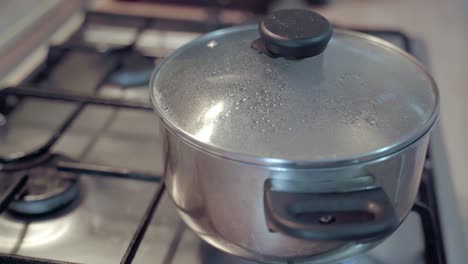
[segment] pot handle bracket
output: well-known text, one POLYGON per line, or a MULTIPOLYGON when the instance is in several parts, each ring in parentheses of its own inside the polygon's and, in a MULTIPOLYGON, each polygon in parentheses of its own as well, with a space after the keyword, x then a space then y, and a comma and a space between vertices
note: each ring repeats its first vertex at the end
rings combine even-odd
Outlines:
POLYGON ((303 239, 318 240, 359 240, 382 237, 396 229, 399 224, 392 204, 385 192, 382 188, 376 186, 366 189, 344 192, 310 193, 303 190, 299 192, 279 190, 272 187, 271 178, 264 183, 264 203, 265 215, 268 228, 272 231, 303 239))

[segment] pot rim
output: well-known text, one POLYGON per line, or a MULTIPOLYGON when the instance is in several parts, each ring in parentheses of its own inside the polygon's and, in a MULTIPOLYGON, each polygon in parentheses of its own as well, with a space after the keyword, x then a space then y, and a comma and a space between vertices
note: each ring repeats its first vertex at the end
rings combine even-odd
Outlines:
POLYGON ((430 132, 438 118, 440 106, 440 94, 434 79, 419 61, 411 55, 397 46, 385 40, 364 33, 343 29, 333 29, 337 32, 350 35, 361 38, 366 41, 390 50, 412 62, 431 83, 431 87, 435 96, 435 102, 433 110, 430 117, 424 126, 398 143, 370 152, 366 154, 353 157, 324 160, 301 160, 270 158, 229 151, 219 148, 207 143, 199 141, 186 132, 174 125, 166 118, 156 102, 154 95, 154 82, 160 70, 166 62, 193 45, 204 41, 215 36, 225 34, 233 31, 249 29, 258 25, 250 23, 249 25, 237 26, 221 29, 205 34, 190 42, 184 45, 163 59, 156 67, 151 76, 149 85, 150 91, 150 96, 153 108, 166 128, 183 141, 200 150, 219 157, 250 164, 268 166, 319 168, 341 167, 363 163, 385 157, 401 151, 416 142, 430 132))

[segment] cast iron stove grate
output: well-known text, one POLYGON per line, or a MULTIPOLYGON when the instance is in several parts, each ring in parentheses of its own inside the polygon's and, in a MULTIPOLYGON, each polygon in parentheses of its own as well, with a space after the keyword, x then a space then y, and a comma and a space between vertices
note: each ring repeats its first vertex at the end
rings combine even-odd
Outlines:
MULTIPOLYGON (((156 25, 162 21, 156 18, 135 17, 94 12, 89 11, 83 24, 66 43, 49 48, 47 59, 32 74, 16 87, 7 87, 0 91, 0 113, 7 115, 14 107, 7 104, 8 98, 12 97, 19 101, 25 98, 38 98, 78 104, 76 108, 43 146, 23 155, 12 157, 0 157, 0 164, 2 168, 17 163, 26 162, 47 154, 71 126, 82 111, 88 105, 145 111, 153 111, 149 102, 115 99, 97 95, 96 91, 100 85, 106 81, 115 77, 115 73, 122 69, 129 56, 136 55, 153 61, 158 58, 140 54, 135 48, 136 38, 129 44, 117 47, 106 47, 98 49, 81 41, 83 30, 91 20, 105 20, 118 21, 137 29, 137 35, 152 25, 156 25), (54 87, 54 83, 44 81, 66 56, 70 56, 71 52, 84 52, 96 54, 105 58, 108 63, 99 69, 93 84, 95 89, 82 93, 78 93, 65 89, 54 87)), ((419 198, 412 210, 421 217, 424 236, 425 250, 425 261, 429 264, 441 264, 446 262, 438 214, 430 156, 428 154, 419 192, 419 198)), ((109 177, 131 179, 136 181, 161 182, 161 176, 153 173, 109 166, 105 166, 65 160, 61 160, 54 164, 57 170, 89 175, 95 177, 109 177)), ((162 183, 154 194, 131 240, 121 261, 124 264, 132 263, 148 227, 164 192, 164 186, 162 183)), ((17 195, 28 182, 28 175, 25 174, 15 180, 7 190, 0 195, 0 214, 4 213, 17 195)), ((16 255, 0 254, 0 263, 31 264, 70 263, 49 259, 40 259, 16 255)), ((393 38, 400 42, 402 47, 411 53, 411 41, 406 35, 398 31, 382 30, 360 30, 366 33, 393 38)), ((219 23, 213 23, 213 19, 208 23, 185 24, 187 27, 195 32, 201 33, 227 26, 219 23)), ((167 24, 172 22, 163 21, 167 24)))

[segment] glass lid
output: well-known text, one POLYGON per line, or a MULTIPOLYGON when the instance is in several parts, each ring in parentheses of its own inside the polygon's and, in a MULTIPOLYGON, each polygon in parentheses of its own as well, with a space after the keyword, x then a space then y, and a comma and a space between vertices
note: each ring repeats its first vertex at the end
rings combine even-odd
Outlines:
POLYGON ((360 33, 332 29, 327 20, 314 12, 303 10, 282 10, 274 13, 257 25, 248 25, 219 30, 203 36, 177 50, 160 64, 153 75, 151 86, 152 100, 158 113, 168 128, 174 133, 195 145, 212 153, 239 160, 255 163, 285 163, 319 165, 333 165, 360 162, 381 156, 398 150, 414 142, 431 128, 437 116, 439 102, 437 89, 432 79, 416 61, 403 51, 380 39, 360 33))

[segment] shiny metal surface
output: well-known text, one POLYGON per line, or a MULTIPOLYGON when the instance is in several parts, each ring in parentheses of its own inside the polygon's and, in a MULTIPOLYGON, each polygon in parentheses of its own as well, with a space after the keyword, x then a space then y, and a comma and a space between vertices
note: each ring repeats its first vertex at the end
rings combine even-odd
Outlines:
POLYGON ((204 240, 217 248, 235 255, 266 262, 280 262, 303 259, 312 262, 335 261, 347 258, 366 251, 377 242, 377 238, 358 241, 322 240, 304 240, 280 233, 274 233, 269 230, 266 223, 264 201, 264 183, 270 179, 285 179, 308 185, 315 185, 318 189, 322 184, 327 188, 334 187, 330 192, 342 192, 355 181, 366 175, 372 175, 376 184, 383 189, 393 205, 398 221, 403 221, 415 200, 418 188, 429 138, 428 134, 409 147, 387 157, 351 166, 316 169, 294 169, 277 166, 259 166, 231 160, 213 155, 186 142, 168 130, 163 134, 168 147, 167 158, 168 165, 165 176, 167 190, 186 224, 204 240))
MULTIPOLYGON (((48 217, 30 218, 16 218, 7 214, 0 217, 0 252, 80 263, 93 263, 114 264, 120 261, 151 197, 158 185, 130 180, 91 177, 83 173, 79 182, 79 200, 63 210, 48 217)), ((162 170, 162 163, 158 162, 160 141, 158 135, 158 125, 152 113, 148 113, 128 110, 116 110, 106 107, 87 106, 52 151, 62 153, 74 159, 119 167, 144 169, 159 174, 162 170), (128 152, 142 154, 132 159, 128 158, 128 152)), ((51 101, 43 100, 30 100, 17 110, 24 118, 11 119, 19 126, 10 132, 5 138, 11 138, 14 132, 30 133, 28 138, 42 144, 42 137, 34 137, 34 132, 39 130, 49 137, 55 127, 55 122, 63 122, 60 117, 66 114, 68 109, 73 109, 73 104, 55 104, 51 101), (35 116, 41 118, 35 122, 31 122, 35 116)))
POLYGON ((46 144, 53 134, 71 113, 76 108, 76 104, 70 104, 58 102, 53 102, 45 100, 24 100, 8 117, 6 124, 0 129, 0 157, 14 157, 29 153, 37 149, 46 144))
POLYGON ((399 223, 403 221, 415 200, 431 129, 438 114, 438 91, 430 75, 410 56, 382 40, 361 34, 338 30, 324 53, 315 57, 294 61, 280 58, 274 59, 257 53, 248 47, 258 36, 255 26, 250 25, 213 32, 202 37, 176 51, 157 67, 151 85, 153 102, 164 126, 163 130, 167 153, 167 166, 165 181, 169 195, 175 203, 185 223, 204 240, 217 248, 235 255, 266 262, 303 261, 320 263, 340 260, 364 252, 378 243, 381 237, 391 235, 389 230, 377 237, 349 240, 327 239, 301 239, 283 231, 271 232, 267 223, 270 214, 264 204, 264 182, 277 179, 293 181, 299 185, 332 188, 331 192, 348 192, 347 188, 364 176, 371 175, 377 187, 382 188, 390 200, 399 223))
MULTIPOLYGON (((163 204, 156 213, 151 227, 146 235, 141 248, 134 263, 175 264, 221 264, 258 264, 258 263, 228 254, 216 249, 200 239, 197 235, 178 220, 177 215, 174 215, 176 209, 170 201, 167 195, 163 199, 163 204), (163 228, 157 228, 157 224, 165 220, 171 225, 166 224, 163 228), (160 239, 168 243, 160 243, 160 239), (169 215, 174 218, 168 218, 169 215)), ((403 223, 390 237, 386 239, 379 245, 365 254, 340 262, 338 264, 381 264, 386 263, 419 264, 425 263, 422 257, 422 253, 424 249, 420 219, 417 214, 410 213, 403 223)))
POLYGON ((384 41, 367 35, 337 29, 324 54, 300 60, 273 59, 250 48, 251 42, 259 37, 255 24, 212 32, 194 41, 173 53, 156 68, 151 85, 153 102, 158 113, 162 118, 167 127, 191 143, 218 155, 246 162, 264 164, 279 163, 309 165, 319 167, 341 165, 365 161, 394 152, 412 143, 428 131, 435 121, 438 111, 438 92, 432 79, 418 63, 403 51, 384 41))
POLYGON ((119 262, 141 216, 144 208, 139 205, 147 203, 155 186, 132 181, 116 180, 97 180, 93 178, 83 177, 82 182, 83 196, 76 209, 64 215, 40 221, 33 221, 26 219, 17 219, 6 217, 0 218, 0 229, 3 233, 0 237, 0 248, 2 252, 81 263, 105 263, 114 264, 119 262), (132 199, 122 196, 121 192, 133 192, 138 191, 142 193, 132 199), (115 204, 108 203, 106 199, 111 199, 115 204), (21 235, 24 231, 25 235, 21 240, 21 235))

